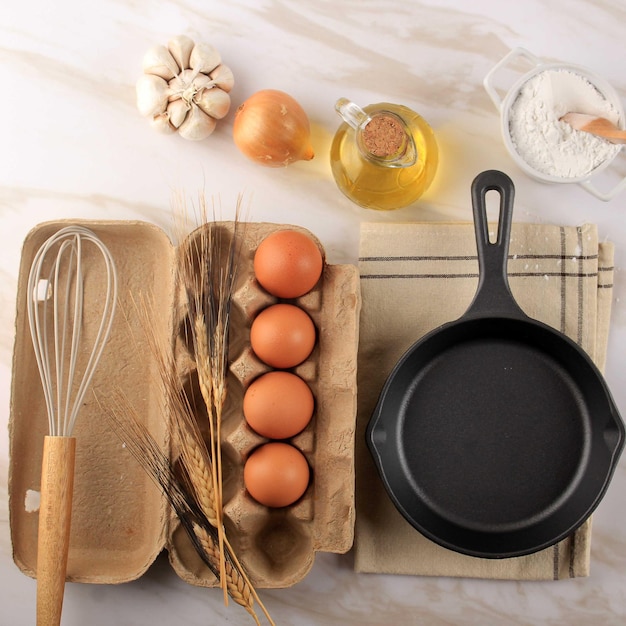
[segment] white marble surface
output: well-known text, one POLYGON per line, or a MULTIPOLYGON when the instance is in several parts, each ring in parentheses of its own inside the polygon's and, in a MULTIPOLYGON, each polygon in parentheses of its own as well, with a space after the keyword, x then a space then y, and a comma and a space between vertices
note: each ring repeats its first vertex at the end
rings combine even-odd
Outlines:
MULTIPOLYGON (((516 220, 567 223, 597 222, 601 236, 617 244, 614 305, 606 376, 620 407, 626 410, 626 220, 626 193, 605 204, 576 186, 550 186, 530 180, 516 168, 500 141, 497 113, 482 86, 483 75, 512 48, 521 45, 546 61, 585 65, 610 82, 626 103, 626 80, 622 63, 626 31, 625 0, 503 2, 499 0, 403 0, 244 0, 216 2, 160 0, 92 2, 33 0, 0 4, 0 235, 0 625, 18 626, 34 624, 35 585, 12 562, 7 511, 8 420, 16 281, 22 239, 40 221, 64 217, 143 219, 167 228, 170 224, 170 192, 175 188, 194 194, 201 188, 221 199, 225 218, 242 191, 251 202, 251 220, 289 222, 308 227, 324 242, 330 262, 356 262, 359 223, 365 220, 469 220, 469 184, 482 169, 499 168, 511 174, 517 186, 516 220), (232 144, 232 111, 211 138, 199 144, 157 134, 136 112, 134 88, 144 50, 180 32, 215 45, 235 74, 234 107, 259 88, 285 89, 301 102, 315 126, 316 159, 281 170, 267 170, 245 160, 232 144), (327 156, 330 139, 339 122, 332 106, 341 95, 363 104, 387 100, 416 108, 434 127, 443 153, 439 174, 430 192, 413 207, 385 215, 359 209, 340 194, 331 179, 327 156)), ((626 459, 622 459, 614 480, 594 519, 591 577, 554 583, 520 583, 364 575, 353 573, 351 556, 319 555, 310 576, 291 589, 263 592, 263 597, 277 624, 483 624, 626 624, 626 459)), ((63 624, 69 626, 111 624, 137 625, 251 623, 245 613, 234 606, 224 609, 219 591, 193 588, 180 581, 162 558, 139 581, 119 586, 67 585, 63 624)), ((624 177, 626 169, 623 153, 615 168, 624 177)))

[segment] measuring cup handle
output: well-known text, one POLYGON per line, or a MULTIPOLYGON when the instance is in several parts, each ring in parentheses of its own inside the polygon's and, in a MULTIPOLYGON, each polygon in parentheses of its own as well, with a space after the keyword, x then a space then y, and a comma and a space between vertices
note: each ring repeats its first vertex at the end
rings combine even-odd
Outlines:
POLYGON ((478 175, 474 180, 471 188, 473 212, 479 267, 479 282, 476 295, 466 314, 489 315, 503 314, 511 317, 526 317, 515 301, 511 293, 508 280, 508 253, 512 220, 515 188, 511 179, 505 173, 495 170, 487 170, 478 175), (495 242, 490 241, 486 197, 488 191, 497 191, 500 196, 497 235, 495 242))
POLYGON ((601 191, 589 180, 583 181, 579 183, 581 187, 594 196, 599 199, 606 202, 610 201, 625 189, 626 189, 626 176, 624 176, 620 182, 615 185, 612 189, 606 192, 601 191))
POLYGON ((499 112, 501 110, 502 100, 500 97, 493 84, 493 79, 499 70, 518 57, 524 57, 534 65, 537 66, 542 64, 542 61, 537 57, 524 48, 518 47, 513 49, 490 70, 483 80, 484 87, 499 112))

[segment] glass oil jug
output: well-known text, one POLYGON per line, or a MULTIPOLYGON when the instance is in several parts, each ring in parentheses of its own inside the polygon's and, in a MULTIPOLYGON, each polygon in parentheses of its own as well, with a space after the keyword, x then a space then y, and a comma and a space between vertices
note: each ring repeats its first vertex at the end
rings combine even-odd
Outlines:
POLYGON ((337 130, 331 146, 331 168, 337 186, 351 200, 363 207, 380 210, 390 210, 407 206, 419 198, 430 185, 436 173, 438 162, 438 148, 433 130, 421 116, 405 106, 387 103, 374 104, 361 108, 343 97, 337 101, 335 108, 344 121, 337 130))

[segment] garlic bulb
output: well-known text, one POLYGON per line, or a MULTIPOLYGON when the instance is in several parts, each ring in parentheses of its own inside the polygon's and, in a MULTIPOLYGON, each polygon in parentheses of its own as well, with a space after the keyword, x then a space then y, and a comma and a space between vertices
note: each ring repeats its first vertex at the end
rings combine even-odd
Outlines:
POLYGON ((230 108, 230 92, 234 84, 234 78, 231 70, 221 63, 221 56, 213 46, 205 43, 196 43, 187 36, 180 35, 171 39, 166 46, 154 46, 147 51, 142 62, 143 74, 136 83, 136 102, 140 115, 151 118, 152 127, 167 134, 177 132, 187 140, 200 140, 209 136, 214 130, 218 120, 226 116, 230 108))

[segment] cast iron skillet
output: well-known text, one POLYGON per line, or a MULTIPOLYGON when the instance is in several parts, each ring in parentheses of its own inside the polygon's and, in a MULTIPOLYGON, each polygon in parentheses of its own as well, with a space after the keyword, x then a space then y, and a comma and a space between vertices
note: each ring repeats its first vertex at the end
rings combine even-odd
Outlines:
POLYGON ((480 274, 478 289, 471 305, 462 317, 433 331, 414 344, 399 361, 386 382, 366 432, 367 442, 387 491, 398 510, 419 531, 437 543, 461 553, 486 558, 510 557, 533 553, 563 539, 585 521, 603 497, 624 445, 624 425, 602 376, 586 353, 566 336, 529 317, 518 307, 508 287, 507 260, 515 187, 508 176, 495 170, 480 173, 471 185, 480 274), (496 243, 489 242, 485 194, 492 189, 500 194, 500 213, 496 243))

